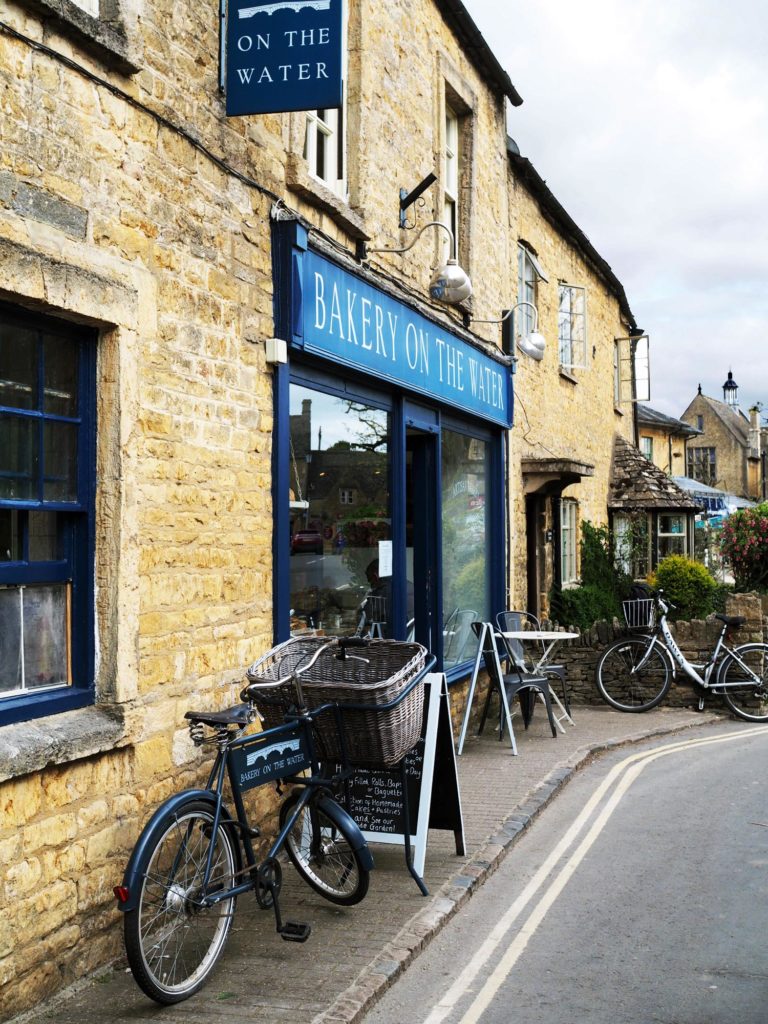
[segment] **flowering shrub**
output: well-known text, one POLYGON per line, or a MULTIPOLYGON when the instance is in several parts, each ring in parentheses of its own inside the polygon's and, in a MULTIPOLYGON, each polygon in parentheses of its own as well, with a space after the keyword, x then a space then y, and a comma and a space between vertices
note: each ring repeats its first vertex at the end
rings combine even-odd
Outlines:
POLYGON ((768 501, 752 508, 741 510, 730 515, 722 525, 721 546, 722 553, 732 567, 737 590, 756 590, 765 591, 768 587, 768 501))

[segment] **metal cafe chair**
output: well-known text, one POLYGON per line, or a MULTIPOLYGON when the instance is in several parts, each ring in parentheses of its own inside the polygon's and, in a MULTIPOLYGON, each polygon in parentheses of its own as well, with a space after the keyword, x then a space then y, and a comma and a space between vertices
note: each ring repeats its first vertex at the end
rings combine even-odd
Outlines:
MULTIPOLYGON (((491 699, 494 693, 499 693, 500 706, 499 740, 503 738, 505 724, 509 733, 513 754, 517 754, 517 746, 513 730, 511 704, 517 695, 521 698, 521 707, 525 710, 524 697, 540 695, 545 705, 553 737, 557 736, 556 720, 552 708, 549 689, 549 681, 545 675, 529 673, 522 664, 511 665, 508 673, 502 673, 499 649, 500 636, 491 622, 473 622, 472 628, 479 641, 483 661, 490 683, 479 725, 478 734, 482 733, 487 717, 491 699)), ((531 716, 523 714, 524 723, 527 730, 531 716)))
POLYGON ((526 663, 525 645, 523 641, 503 636, 504 632, 516 632, 528 629, 532 631, 541 632, 540 620, 531 612, 516 610, 500 611, 496 616, 496 624, 503 637, 507 659, 510 664, 519 663, 526 671, 536 671, 550 677, 557 677, 562 698, 552 689, 551 694, 561 713, 556 719, 559 725, 566 718, 572 725, 570 693, 567 681, 567 671, 563 664, 543 663, 539 660, 545 655, 546 646, 543 640, 532 637, 531 642, 539 652, 539 659, 535 665, 526 663))

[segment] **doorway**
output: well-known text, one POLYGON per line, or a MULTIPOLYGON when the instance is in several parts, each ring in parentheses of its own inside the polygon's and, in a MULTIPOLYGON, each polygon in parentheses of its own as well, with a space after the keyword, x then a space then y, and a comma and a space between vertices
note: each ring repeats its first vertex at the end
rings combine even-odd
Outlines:
POLYGON ((436 432, 408 426, 406 430, 405 463, 406 486, 405 491, 405 564, 407 636, 422 644, 437 657, 441 657, 442 633, 438 626, 440 622, 440 593, 438 559, 439 526, 437 511, 438 479, 438 436, 436 432))

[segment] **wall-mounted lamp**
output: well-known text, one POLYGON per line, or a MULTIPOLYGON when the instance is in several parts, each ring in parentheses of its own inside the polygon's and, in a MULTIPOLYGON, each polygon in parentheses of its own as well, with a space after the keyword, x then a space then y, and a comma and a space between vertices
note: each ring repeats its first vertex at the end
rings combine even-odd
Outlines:
POLYGON ((432 299, 448 304, 457 304, 468 298, 472 293, 472 286, 468 275, 458 263, 456 256, 456 245, 454 235, 450 228, 442 222, 432 221, 422 226, 411 243, 404 248, 368 248, 364 243, 358 247, 358 259, 365 260, 369 253, 394 253, 401 254, 410 251, 428 227, 442 228, 449 235, 452 257, 448 259, 444 265, 437 268, 430 281, 429 292, 432 299))
POLYGON ((520 301, 509 310, 505 311, 500 319, 486 320, 471 318, 470 323, 499 323, 509 325, 509 333, 505 332, 503 343, 504 351, 511 355, 512 344, 511 339, 514 335, 514 314, 517 309, 524 306, 532 309, 533 319, 533 329, 529 332, 521 335, 516 339, 517 347, 525 354, 537 361, 541 361, 545 349, 546 341, 542 334, 538 333, 538 314, 535 304, 525 301, 520 301))

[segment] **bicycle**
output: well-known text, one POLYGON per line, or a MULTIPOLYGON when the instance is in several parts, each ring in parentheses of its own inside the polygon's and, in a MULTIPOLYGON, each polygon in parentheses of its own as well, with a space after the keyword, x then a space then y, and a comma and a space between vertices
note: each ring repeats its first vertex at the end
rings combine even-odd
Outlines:
POLYGON ((751 643, 729 648, 730 632, 739 629, 747 620, 741 616, 714 615, 723 624, 718 637, 704 664, 693 664, 687 660, 672 635, 666 613, 675 606, 664 600, 662 590, 646 598, 625 602, 625 611, 629 627, 651 630, 642 634, 620 638, 609 646, 598 661, 596 672, 598 689, 608 704, 623 712, 645 712, 657 706, 667 694, 678 666, 699 688, 699 710, 703 710, 706 692, 721 696, 735 715, 748 721, 757 722, 768 720, 768 643, 751 643))
MULTIPOLYGON (((281 854, 283 850, 304 881, 327 900, 346 907, 359 903, 367 894, 373 858, 361 830, 335 796, 351 771, 346 753, 344 716, 347 705, 329 698, 309 708, 301 678, 333 652, 336 677, 353 675, 348 663, 370 660, 350 653, 349 648, 371 646, 366 638, 312 638, 309 650, 304 639, 288 640, 250 667, 240 704, 219 712, 189 711, 185 714, 194 744, 216 744, 216 754, 205 788, 181 791, 162 803, 145 826, 128 861, 122 883, 113 889, 124 917, 124 941, 128 961, 138 986, 157 1003, 174 1004, 190 997, 204 985, 227 945, 238 897, 253 891, 260 909, 273 909, 276 931, 284 940, 302 942, 309 938, 310 924, 282 920, 279 899, 282 881, 281 854), (243 793, 271 782, 281 794, 283 785, 295 786, 280 805, 278 833, 262 860, 257 857, 253 842, 262 833, 249 823, 243 793), (291 706, 280 704, 279 722, 257 733, 244 732, 260 713, 257 707, 267 689, 292 696, 291 706), (333 740, 325 739, 317 724, 321 720, 334 726, 333 740), (224 788, 228 780, 234 816, 224 802, 224 788), (266 663, 270 671, 258 671, 266 663)), ((428 672, 424 656, 415 668, 414 650, 419 645, 409 645, 399 659, 407 658, 410 677, 396 700, 373 709, 381 711, 406 699, 428 672)), ((388 640, 389 649, 407 646, 388 640)), ((352 708, 369 710, 368 705, 348 705, 352 708)))

